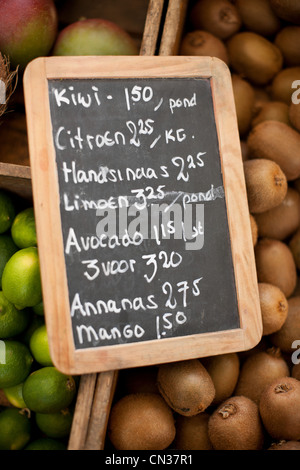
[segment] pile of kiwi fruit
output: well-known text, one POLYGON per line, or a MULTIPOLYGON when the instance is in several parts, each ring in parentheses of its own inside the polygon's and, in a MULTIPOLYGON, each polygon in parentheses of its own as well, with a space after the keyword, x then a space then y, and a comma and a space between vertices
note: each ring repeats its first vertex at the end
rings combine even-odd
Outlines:
POLYGON ((300 347, 300 95, 300 0, 195 0, 189 2, 185 26, 178 55, 216 56, 228 64, 231 74, 248 200, 263 328, 261 341, 251 350, 121 371, 107 426, 107 445, 119 450, 300 450, 300 366, 296 348, 300 347))

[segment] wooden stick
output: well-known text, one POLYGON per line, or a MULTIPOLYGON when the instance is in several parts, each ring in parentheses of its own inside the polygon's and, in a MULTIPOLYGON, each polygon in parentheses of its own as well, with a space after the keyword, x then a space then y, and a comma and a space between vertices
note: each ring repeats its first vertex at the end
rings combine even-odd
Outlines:
POLYGON ((145 25, 144 30, 142 42, 140 50, 140 55, 155 55, 161 22, 164 3, 164 0, 150 0, 148 8, 147 16, 145 25))
POLYGON ((118 371, 109 371, 98 374, 97 381, 92 409, 84 450, 103 450, 105 445, 106 433, 109 416, 118 376, 118 371))
POLYGON ((98 374, 94 373, 92 374, 82 375, 80 379, 80 383, 77 398, 75 410, 72 425, 68 447, 68 450, 82 450, 84 447, 88 427, 94 395, 96 381, 98 374))
POLYGON ((185 20, 188 3, 188 0, 170 0, 167 11, 161 40, 160 45, 159 54, 160 56, 177 55, 178 51, 185 20))

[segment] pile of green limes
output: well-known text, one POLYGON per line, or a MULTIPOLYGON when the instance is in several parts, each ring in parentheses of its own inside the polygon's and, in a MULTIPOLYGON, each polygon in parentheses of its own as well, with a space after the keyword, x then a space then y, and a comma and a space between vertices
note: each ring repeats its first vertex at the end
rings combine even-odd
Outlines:
POLYGON ((33 207, 24 207, 18 198, 6 191, 0 189, 0 388, 11 406, 0 408, 0 450, 66 450, 71 428, 77 389, 76 377, 63 374, 53 365, 50 354, 44 313, 34 212, 33 207))

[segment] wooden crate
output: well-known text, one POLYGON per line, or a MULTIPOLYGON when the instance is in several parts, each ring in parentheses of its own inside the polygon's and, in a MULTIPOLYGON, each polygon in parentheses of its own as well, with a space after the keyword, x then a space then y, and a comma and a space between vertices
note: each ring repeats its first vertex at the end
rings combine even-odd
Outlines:
MULTIPOLYGON (((81 375, 80 379, 74 417, 68 445, 68 450, 100 450, 104 448, 105 443, 107 423, 118 377, 118 371, 111 371, 102 373, 81 375)), ((30 163, 26 130, 26 119, 24 108, 23 90, 21 81, 23 77, 19 77, 19 83, 17 89, 10 103, 11 112, 4 116, 0 128, 0 138, 2 145, 0 149, 0 187, 26 199, 32 200, 32 193, 30 163)), ((137 11, 137 17, 131 18, 131 22, 127 23, 123 16, 115 18, 114 14, 118 13, 118 2, 110 2, 106 0, 100 0, 101 6, 106 8, 107 18, 119 24, 131 34, 138 43, 140 48, 140 55, 156 55, 163 22, 163 14, 166 9, 166 0, 132 0, 126 4, 132 9, 142 7, 141 11, 137 11), (144 18, 144 12, 145 4, 147 4, 146 18, 144 18), (134 31, 130 25, 137 25, 134 31)), ((61 15, 61 23, 76 21, 75 16, 71 19, 66 12, 69 0, 65 0, 61 15)), ((0 406, 10 406, 2 393, 0 397, 0 406)), ((72 2, 72 9, 80 8, 81 0, 72 2)), ((90 2, 91 7, 95 8, 95 2, 90 2)))

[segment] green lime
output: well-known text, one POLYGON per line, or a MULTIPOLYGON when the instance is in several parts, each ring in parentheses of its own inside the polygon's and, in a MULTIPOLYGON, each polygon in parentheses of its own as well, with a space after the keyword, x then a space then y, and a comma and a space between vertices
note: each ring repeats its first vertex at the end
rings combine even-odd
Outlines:
POLYGON ((46 325, 45 324, 35 329, 30 339, 29 346, 32 354, 34 358, 37 362, 43 366, 53 366, 53 363, 50 354, 46 325))
POLYGON ((33 358, 28 347, 19 341, 11 340, 0 340, 0 388, 7 388, 18 384, 24 381, 30 373, 31 366, 33 362, 33 358))
POLYGON ((46 324, 45 323, 44 317, 35 315, 34 314, 26 330, 21 333, 21 334, 18 338, 19 340, 23 342, 27 345, 29 346, 30 339, 35 329, 42 325, 46 324))
POLYGON ((75 396, 76 391, 76 387, 74 379, 72 376, 63 374, 53 366, 45 366, 31 373, 24 382, 23 389, 23 398, 28 408, 33 411, 39 413, 55 413, 69 406, 75 396))
POLYGON ((33 310, 35 314, 40 316, 44 316, 44 305, 42 300, 40 303, 34 306, 33 305, 33 310))
POLYGON ((7 231, 11 226, 15 217, 15 207, 11 195, 3 190, 0 190, 0 232, 1 234, 7 231))
POLYGON ((67 450, 66 445, 59 441, 55 439, 49 438, 38 438, 27 445, 24 450, 67 450))
POLYGON ((0 412, 0 450, 21 450, 29 443, 31 435, 31 424, 29 416, 25 410, 19 410, 15 408, 8 408, 0 412))
POLYGON ((19 334, 25 330, 29 323, 31 317, 31 313, 28 309, 18 310, 4 295, 2 291, 0 291, 0 338, 7 338, 15 336, 19 334))
POLYGON ((2 275, 2 289, 4 294, 18 309, 22 309, 26 307, 32 307, 38 304, 42 301, 42 295, 40 273, 40 269, 38 251, 36 247, 29 247, 17 251, 7 262, 2 275))
POLYGON ((15 407, 18 408, 22 408, 20 409, 26 408, 26 404, 24 401, 22 391, 23 386, 23 382, 20 383, 14 386, 7 388, 4 389, 4 393, 9 402, 15 407))
POLYGON ((18 249, 18 248, 13 241, 10 235, 8 234, 1 234, 0 237, 0 288, 2 288, 2 274, 5 266, 7 262, 10 258, 18 249))
POLYGON ((38 427, 47 437, 56 438, 63 438, 69 436, 71 430, 73 414, 68 407, 56 413, 35 413, 36 423, 38 427))
POLYGON ((34 211, 33 207, 29 207, 16 215, 11 228, 11 234, 12 238, 16 245, 20 248, 25 248, 37 245, 37 241, 35 220, 34 211))

